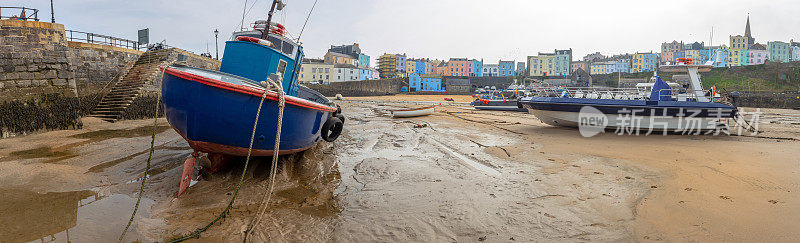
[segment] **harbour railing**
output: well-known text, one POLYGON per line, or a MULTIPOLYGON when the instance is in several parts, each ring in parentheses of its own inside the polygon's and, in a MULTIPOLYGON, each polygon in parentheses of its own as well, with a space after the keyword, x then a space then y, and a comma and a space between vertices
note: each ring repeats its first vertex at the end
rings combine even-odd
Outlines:
POLYGON ((39 21, 38 14, 39 10, 31 8, 23 7, 6 7, 0 6, 0 19, 6 19, 23 20, 27 21, 28 20, 39 21))
POLYGON ((136 41, 121 38, 110 36, 86 32, 71 30, 65 30, 66 37, 69 41, 78 42, 90 43, 95 44, 108 45, 117 47, 121 47, 139 50, 140 46, 138 42, 136 41))

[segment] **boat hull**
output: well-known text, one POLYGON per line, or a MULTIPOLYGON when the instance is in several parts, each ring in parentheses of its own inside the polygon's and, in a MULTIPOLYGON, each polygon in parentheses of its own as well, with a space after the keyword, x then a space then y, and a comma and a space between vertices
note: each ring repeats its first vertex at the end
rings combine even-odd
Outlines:
POLYGON ((425 116, 430 115, 434 113, 434 107, 426 107, 424 108, 417 109, 403 110, 398 110, 392 111, 393 118, 394 117, 401 118, 412 117, 425 116))
POLYGON ((522 105, 532 114, 547 124, 555 126, 578 127, 582 124, 587 124, 587 117, 595 117, 598 121, 603 121, 603 126, 592 122, 590 126, 602 126, 606 129, 616 129, 623 128, 631 130, 678 131, 702 131, 719 129, 720 124, 724 123, 725 119, 733 118, 737 112, 736 108, 722 104, 706 102, 650 101, 640 100, 618 100, 540 97, 529 97, 521 100, 522 105), (591 107, 593 112, 586 113, 585 107, 591 107))
POLYGON ((500 100, 494 99, 490 100, 478 99, 472 102, 471 105, 476 109, 483 110, 506 111, 515 111, 526 112, 527 110, 519 104, 517 100, 500 100))
MULTIPOLYGON (((166 116, 169 123, 189 144, 195 151, 242 156, 247 156, 253 128, 254 122, 263 90, 249 86, 221 81, 213 78, 211 74, 229 78, 242 78, 210 70, 179 70, 169 66, 165 71, 162 86, 162 99, 166 116)), ((322 126, 336 109, 329 106, 286 95, 286 105, 284 110, 279 153, 284 154, 296 153, 310 148, 320 140, 322 126)), ((272 156, 277 127, 278 103, 277 94, 268 90, 268 96, 264 100, 253 140, 253 156, 272 156)))

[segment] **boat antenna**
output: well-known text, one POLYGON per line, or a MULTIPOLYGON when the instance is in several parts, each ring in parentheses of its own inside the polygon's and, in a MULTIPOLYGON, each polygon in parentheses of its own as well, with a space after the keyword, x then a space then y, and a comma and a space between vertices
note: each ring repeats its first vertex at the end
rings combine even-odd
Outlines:
POLYGON ((313 4, 311 9, 310 9, 309 13, 297 38, 296 42, 299 43, 300 43, 300 37, 301 37, 303 32, 310 17, 316 4, 318 0, 315 0, 314 4, 313 4))
POLYGON ((267 28, 262 32, 261 39, 267 39, 269 32, 270 34, 272 24, 271 21, 277 5, 279 10, 283 9, 284 3, 280 0, 273 0, 270 10, 268 14, 267 24, 267 28))
POLYGON ((247 0, 245 0, 245 2, 243 10, 242 19, 241 17, 240 32, 243 28, 243 23, 245 18, 247 7, 247 0))

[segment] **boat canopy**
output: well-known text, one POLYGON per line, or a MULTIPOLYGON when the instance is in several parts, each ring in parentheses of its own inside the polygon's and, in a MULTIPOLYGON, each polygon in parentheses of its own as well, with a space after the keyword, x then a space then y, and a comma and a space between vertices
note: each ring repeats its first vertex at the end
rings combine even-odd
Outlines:
POLYGON ((656 77, 656 80, 651 91, 650 97, 649 100, 654 101, 668 101, 672 99, 671 96, 671 87, 664 81, 659 77, 656 77))

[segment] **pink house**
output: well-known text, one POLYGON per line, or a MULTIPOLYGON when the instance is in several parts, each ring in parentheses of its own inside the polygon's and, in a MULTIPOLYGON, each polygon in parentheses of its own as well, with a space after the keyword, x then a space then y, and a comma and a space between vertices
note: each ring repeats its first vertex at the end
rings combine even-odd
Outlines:
POLYGON ((466 58, 450 58, 450 61, 447 62, 447 67, 445 71, 445 76, 472 76, 475 68, 473 60, 469 60, 466 58))
POLYGON ((376 69, 372 69, 371 72, 371 79, 380 79, 379 71, 376 69))
POLYGON ((748 55, 748 61, 749 65, 751 65, 764 64, 768 59, 769 61, 769 53, 763 45, 758 43, 753 45, 749 48, 748 55))
POLYGON ((589 72, 587 67, 586 62, 580 61, 578 62, 572 62, 570 65, 571 72, 574 72, 578 69, 583 69, 584 71, 589 72))

